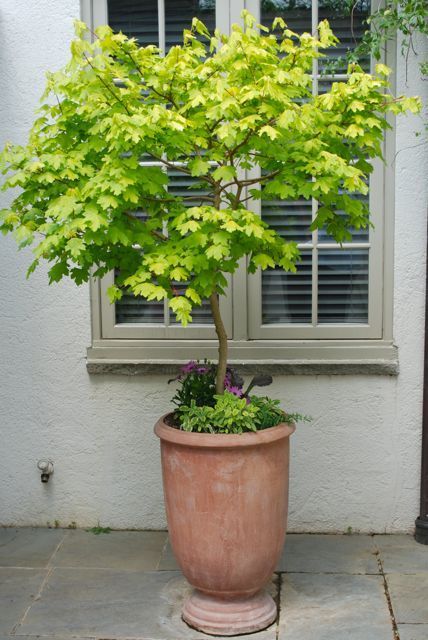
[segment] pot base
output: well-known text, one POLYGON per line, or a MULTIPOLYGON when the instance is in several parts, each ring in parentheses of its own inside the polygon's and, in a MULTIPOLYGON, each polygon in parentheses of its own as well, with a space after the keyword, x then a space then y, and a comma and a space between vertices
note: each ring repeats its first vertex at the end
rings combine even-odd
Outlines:
POLYGON ((183 620, 193 628, 212 635, 229 636, 255 632, 263 630, 275 621, 277 614, 277 608, 271 596, 263 590, 251 596, 226 600, 195 590, 184 605, 182 614, 183 620))

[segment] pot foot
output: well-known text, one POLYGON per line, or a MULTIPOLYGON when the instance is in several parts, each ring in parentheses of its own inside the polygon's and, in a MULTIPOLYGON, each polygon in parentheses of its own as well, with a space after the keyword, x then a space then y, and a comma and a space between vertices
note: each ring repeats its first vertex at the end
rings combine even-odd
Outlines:
POLYGON ((251 596, 233 599, 223 599, 195 590, 185 603, 182 612, 184 621, 197 630, 213 635, 230 636, 261 631, 273 623, 277 615, 276 606, 271 596, 263 590, 251 596))

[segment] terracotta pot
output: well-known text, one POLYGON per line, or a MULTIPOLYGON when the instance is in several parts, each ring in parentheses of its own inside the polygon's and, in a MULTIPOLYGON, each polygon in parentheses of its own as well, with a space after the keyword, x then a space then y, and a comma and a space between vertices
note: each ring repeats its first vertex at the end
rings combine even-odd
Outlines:
POLYGON ((275 620, 277 613, 274 601, 263 589, 270 579, 278 561, 285 539, 288 501, 289 437, 294 431, 294 426, 283 424, 256 433, 234 434, 207 434, 183 432, 168 426, 162 417, 155 426, 155 433, 161 440, 162 467, 166 510, 171 546, 177 561, 185 576, 195 590, 183 607, 183 619, 193 627, 205 632, 224 636, 254 632, 267 627, 275 620))

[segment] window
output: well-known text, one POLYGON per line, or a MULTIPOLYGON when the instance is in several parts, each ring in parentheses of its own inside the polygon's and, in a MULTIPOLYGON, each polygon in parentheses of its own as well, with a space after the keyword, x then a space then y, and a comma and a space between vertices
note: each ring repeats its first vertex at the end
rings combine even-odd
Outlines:
MULTIPOLYGON (((379 160, 375 165, 370 181, 369 202, 375 228, 353 233, 352 240, 340 247, 323 232, 310 232, 309 226, 317 208, 317 202, 281 200, 254 202, 254 210, 281 234, 298 240, 302 257, 296 275, 275 268, 249 277, 244 263, 230 280, 227 298, 221 302, 230 340, 232 360, 280 362, 314 360, 395 361, 391 335, 391 278, 387 277, 391 262, 390 252, 383 250, 386 235, 390 246, 392 204, 390 195, 385 189, 388 170, 379 160)), ((281 15, 292 29, 299 32, 312 31, 321 19, 327 18, 342 42, 326 59, 313 63, 313 91, 320 93, 327 90, 333 80, 328 64, 356 43, 366 28, 364 22, 370 11, 370 1, 362 0, 354 7, 353 20, 336 9, 339 3, 328 0, 136 0, 86 0, 83 4, 83 19, 95 26, 107 22, 115 29, 137 38, 142 45, 155 44, 165 51, 180 42, 183 29, 189 26, 192 16, 197 16, 212 29, 217 26, 224 31, 229 30, 231 23, 239 21, 241 9, 246 8, 263 24, 270 26, 275 15, 281 15)), ((192 325, 184 329, 176 321, 166 304, 126 296, 114 306, 109 304, 105 291, 115 278, 112 272, 100 282, 92 282, 93 346, 88 353, 89 361, 164 362, 215 355, 215 333, 206 304, 195 313, 192 325)), ((193 179, 171 168, 169 174, 169 189, 175 193, 191 190, 193 179)), ((345 67, 335 70, 334 81, 346 80, 345 67)), ((386 140, 386 155, 390 154, 391 140, 386 140)), ((362 62, 369 71, 370 60, 362 62)))

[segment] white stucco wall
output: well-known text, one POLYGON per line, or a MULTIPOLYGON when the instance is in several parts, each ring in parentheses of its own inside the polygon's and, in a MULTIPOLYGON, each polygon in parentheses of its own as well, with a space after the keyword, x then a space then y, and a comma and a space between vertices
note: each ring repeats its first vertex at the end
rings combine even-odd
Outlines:
MULTIPOLYGON (((90 342, 89 290, 67 282, 49 287, 43 269, 27 281, 24 276, 30 253, 17 253, 13 239, 0 237, 0 359, 2 370, 0 389, 0 525, 41 525, 58 520, 63 527, 74 521, 78 526, 107 525, 116 528, 161 528, 165 527, 157 440, 151 430, 158 415, 168 409, 171 389, 166 386, 166 376, 88 376, 85 366, 85 351, 90 342), (40 457, 51 457, 55 463, 55 475, 49 485, 42 485, 35 464, 40 457)), ((396 159, 395 306, 395 339, 399 348, 400 374, 397 378, 376 376, 284 376, 276 378, 272 392, 287 408, 313 415, 313 424, 300 426, 293 438, 290 519, 290 531, 345 531, 348 527, 363 531, 410 531, 417 513, 419 494, 424 286, 426 234, 426 145, 400 151, 396 159)), ((44 81, 44 71, 56 69, 66 60, 73 18, 79 15, 79 0, 1 0, 0 15, 0 145, 9 140, 24 142, 44 81)), ((397 128, 397 150, 414 144, 413 132, 418 125, 416 118, 401 119, 397 128)), ((425 88, 411 59, 408 78, 409 90, 419 94, 425 88)), ((399 58, 398 91, 405 91, 404 63, 399 58)))

